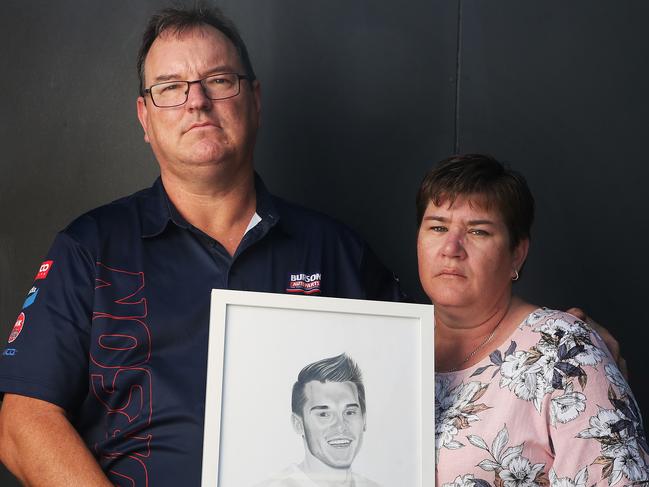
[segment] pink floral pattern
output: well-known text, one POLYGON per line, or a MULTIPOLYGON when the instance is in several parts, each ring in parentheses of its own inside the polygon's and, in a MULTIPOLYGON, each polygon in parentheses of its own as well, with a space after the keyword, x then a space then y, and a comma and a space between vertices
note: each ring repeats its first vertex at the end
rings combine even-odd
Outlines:
POLYGON ((437 485, 443 487, 528 487, 539 486, 574 487, 640 485, 649 485, 649 451, 638 407, 626 382, 613 362, 600 338, 583 322, 566 313, 540 308, 528 316, 503 347, 475 366, 459 372, 436 374, 436 439, 437 485))

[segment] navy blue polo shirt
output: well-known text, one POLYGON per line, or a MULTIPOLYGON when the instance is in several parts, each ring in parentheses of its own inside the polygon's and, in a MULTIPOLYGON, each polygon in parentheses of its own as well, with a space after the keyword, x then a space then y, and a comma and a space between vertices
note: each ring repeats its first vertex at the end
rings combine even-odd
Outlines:
POLYGON ((186 222, 170 203, 159 178, 152 187, 86 213, 60 232, 36 276, 0 360, 0 391, 39 398, 62 407, 114 484, 128 486, 200 485, 210 292, 214 288, 398 301, 401 297, 397 282, 361 239, 346 227, 324 215, 293 205, 269 194, 258 176, 255 182, 259 222, 247 232, 233 257, 216 241, 186 222))

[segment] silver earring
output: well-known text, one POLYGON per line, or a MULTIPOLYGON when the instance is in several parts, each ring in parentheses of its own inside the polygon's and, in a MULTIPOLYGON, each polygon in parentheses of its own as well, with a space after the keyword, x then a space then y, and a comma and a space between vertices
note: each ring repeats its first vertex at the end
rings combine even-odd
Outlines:
POLYGON ((515 274, 513 278, 512 276, 512 281, 517 281, 519 278, 519 274, 517 269, 514 269, 515 274))

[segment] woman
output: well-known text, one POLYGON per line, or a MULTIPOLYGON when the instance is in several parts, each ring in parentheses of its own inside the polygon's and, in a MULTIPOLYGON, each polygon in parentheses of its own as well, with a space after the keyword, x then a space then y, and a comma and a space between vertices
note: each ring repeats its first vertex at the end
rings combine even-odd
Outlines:
POLYGON ((435 306, 436 424, 437 486, 552 486, 628 485, 649 480, 649 452, 637 406, 629 388, 600 339, 586 324, 568 313, 536 307, 511 294, 513 281, 518 280, 528 251, 535 202, 524 179, 489 156, 469 155, 446 159, 425 176, 417 197, 419 227, 418 240, 419 273, 423 288, 435 306))

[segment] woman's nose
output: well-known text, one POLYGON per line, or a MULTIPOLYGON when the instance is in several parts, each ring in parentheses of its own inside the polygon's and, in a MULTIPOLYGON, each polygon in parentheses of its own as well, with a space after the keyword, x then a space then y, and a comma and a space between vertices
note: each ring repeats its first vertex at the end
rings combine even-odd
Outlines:
POLYGON ((450 231, 446 234, 444 244, 442 249, 444 256, 455 257, 459 257, 463 256, 465 252, 464 245, 464 235, 457 232, 450 232, 450 231))

